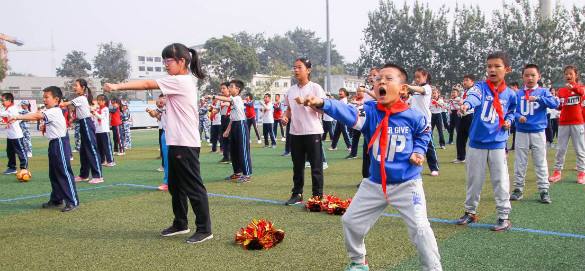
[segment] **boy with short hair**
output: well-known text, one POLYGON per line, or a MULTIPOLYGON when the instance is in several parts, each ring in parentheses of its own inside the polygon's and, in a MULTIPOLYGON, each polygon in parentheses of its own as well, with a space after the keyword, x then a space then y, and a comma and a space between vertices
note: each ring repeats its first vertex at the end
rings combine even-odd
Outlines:
MULTIPOLYGON (((465 112, 460 112, 460 117, 459 125, 456 130, 457 135, 456 142, 456 159, 451 162, 457 164, 465 163, 466 157, 466 150, 467 142, 469 138, 469 134, 471 126, 474 116, 474 109, 470 109, 465 112)), ((463 88, 461 104, 467 98, 469 90, 475 85, 475 76, 472 74, 468 74, 464 76, 462 84, 463 88)))
POLYGON ((269 136, 272 144, 272 148, 276 148, 276 143, 275 136, 273 128, 274 123, 273 112, 274 108, 271 99, 271 94, 267 92, 264 96, 264 99, 261 105, 263 128, 263 132, 265 147, 266 148, 270 147, 268 141, 269 136))
POLYGON ((284 132, 282 123, 281 122, 283 114, 283 109, 284 105, 281 101, 280 94, 275 94, 275 100, 273 104, 274 110, 273 116, 274 118, 274 125, 273 127, 275 138, 277 138, 278 132, 278 128, 280 125, 281 137, 281 141, 285 141, 286 140, 284 132))
MULTIPOLYGON (((221 125, 220 141, 221 149, 223 155, 219 163, 227 164, 231 163, 230 144, 229 137, 224 137, 223 135, 227 129, 230 122, 230 118, 231 110, 229 102, 219 101, 220 105, 221 125)), ((220 84, 220 95, 224 97, 228 98, 230 97, 229 90, 230 82, 224 82, 220 84)))
POLYGON ((540 195, 540 202, 545 203, 551 203, 549 192, 548 170, 546 154, 546 147, 547 149, 545 130, 548 122, 546 114, 548 108, 558 108, 559 102, 551 94, 548 89, 539 87, 538 82, 541 79, 539 67, 534 64, 527 64, 524 68, 522 72, 524 87, 517 92, 517 103, 519 107, 515 114, 516 123, 516 140, 515 144, 516 150, 514 171, 515 179, 513 192, 510 197, 510 200, 519 200, 523 198, 523 193, 528 161, 528 153, 531 149, 537 180, 537 184, 540 195))
POLYGON ((51 86, 43 90, 43 97, 44 103, 47 109, 43 112, 35 112, 24 115, 11 115, 8 117, 12 124, 21 120, 35 121, 38 120, 44 120, 45 124, 45 135, 49 140, 49 146, 48 150, 49 156, 49 178, 51 183, 52 191, 48 202, 42 204, 42 208, 57 208, 62 207, 61 212, 68 212, 76 209, 79 204, 79 200, 74 179, 74 174, 70 163, 71 151, 67 130, 66 122, 61 109, 59 106, 62 98, 62 93, 61 89, 55 86, 51 86))
POLYGON ((365 115, 360 116, 356 108, 338 101, 311 96, 304 99, 304 104, 322 110, 337 120, 362 131, 366 137, 373 139, 369 141, 370 177, 364 178, 342 220, 345 239, 345 245, 351 261, 346 270, 369 270, 364 240, 369 230, 388 205, 397 209, 407 226, 410 239, 416 246, 423 270, 442 270, 439 253, 435 237, 427 217, 426 202, 421 176, 422 166, 430 137, 425 117, 416 110, 411 108, 401 100, 401 96, 408 91, 406 70, 394 64, 386 64, 380 71, 374 91, 378 102, 369 101, 364 104, 365 115))
POLYGON ((18 120, 12 123, 8 123, 8 118, 13 118, 18 115, 20 110, 14 104, 14 96, 10 93, 4 93, 1 95, 4 111, 0 113, 0 116, 3 117, 3 122, 6 123, 7 143, 6 148, 6 152, 8 159, 7 169, 2 173, 6 175, 17 173, 16 164, 16 156, 18 156, 20 162, 19 166, 21 170, 26 170, 28 167, 28 160, 23 141, 23 133, 18 120))
POLYGON ((496 52, 488 55, 487 60, 487 80, 478 83, 468 91, 467 96, 460 110, 464 113, 469 109, 475 108, 474 118, 471 126, 466 167, 467 176, 466 187, 465 214, 456 221, 457 225, 466 225, 478 221, 477 210, 480 199, 480 194, 485 180, 486 164, 489 168, 491 181, 494 191, 498 219, 496 225, 491 227, 491 231, 505 231, 511 228, 509 216, 511 208, 509 190, 509 177, 505 149, 510 127, 513 120, 516 107, 516 94, 513 90, 506 86, 505 77, 511 70, 509 59, 505 52, 496 52))
POLYGON ((216 96, 211 96, 211 98, 230 103, 231 112, 230 115, 230 122, 226 130, 223 134, 223 137, 230 137, 230 150, 233 172, 234 173, 225 179, 228 180, 240 183, 246 183, 251 181, 252 167, 250 152, 250 136, 247 127, 244 102, 239 95, 244 88, 244 83, 240 80, 235 79, 230 81, 229 88, 230 97, 216 96))

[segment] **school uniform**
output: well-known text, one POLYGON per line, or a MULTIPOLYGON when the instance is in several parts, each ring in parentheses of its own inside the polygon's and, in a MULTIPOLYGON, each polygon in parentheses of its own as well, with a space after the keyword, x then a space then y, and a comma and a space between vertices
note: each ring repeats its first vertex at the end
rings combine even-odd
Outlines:
POLYGON ((346 249, 352 262, 365 263, 366 250, 364 242, 366 235, 388 205, 397 209, 406 225, 411 242, 416 246, 423 270, 441 270, 440 256, 433 231, 427 218, 426 201, 421 177, 422 167, 410 163, 410 158, 413 153, 425 154, 430 138, 430 134, 426 120, 421 113, 413 109, 409 109, 405 103, 396 104, 391 113, 387 114, 386 109, 371 100, 364 105, 365 113, 362 117, 355 108, 345 105, 338 101, 326 99, 323 106, 323 111, 337 120, 362 132, 366 137, 375 139, 371 143, 368 158, 372 161, 369 168, 370 177, 364 178, 342 220, 346 249), (380 139, 388 132, 386 146, 380 139), (382 124, 387 119, 387 127, 382 124))
POLYGON ((252 127, 253 127, 258 139, 259 140, 260 140, 260 136, 258 130, 256 120, 256 116, 255 105, 254 107, 255 101, 251 100, 244 103, 245 107, 246 124, 247 124, 248 133, 250 133, 251 126, 252 127))
POLYGON ((273 111, 274 124, 273 128, 275 137, 277 137, 278 133, 278 127, 280 127, 281 137, 284 138, 285 136, 283 127, 281 122, 283 114, 283 103, 279 102, 274 102, 273 105, 274 113, 273 111))
POLYGON ((124 143, 122 138, 123 130, 121 116, 120 108, 112 108, 110 112, 110 119, 111 129, 113 133, 114 151, 115 152, 120 153, 124 153, 125 151, 124 143))
POLYGON ((216 110, 218 112, 212 112, 210 118, 211 118, 210 139, 212 146, 212 152, 216 152, 217 150, 218 143, 220 142, 222 136, 221 131, 222 126, 221 119, 221 114, 219 113, 220 109, 220 105, 219 101, 215 100, 211 105, 212 109, 216 110))
MULTIPOLYGON (((474 109, 470 109, 462 114, 461 113, 461 118, 456 130, 457 134, 456 143, 457 150, 456 151, 456 159, 460 161, 466 161, 466 148, 469 137, 470 128, 474 118, 474 109)), ((464 100, 467 98, 469 89, 464 91, 462 98, 464 100)))
POLYGON ((585 93, 585 86, 581 85, 577 85, 572 90, 565 87, 558 89, 558 96, 560 100, 560 112, 558 134, 558 149, 555 160, 554 170, 559 171, 563 169, 569 141, 569 137, 572 139, 572 143, 576 153, 576 159, 577 169, 580 173, 585 171, 585 131, 584 127, 585 119, 583 115, 582 101, 582 97, 585 93))
POLYGON ((221 127, 221 139, 220 139, 223 156, 222 161, 229 161, 231 160, 230 149, 230 137, 223 137, 224 132, 226 131, 230 121, 231 108, 229 105, 223 104, 220 103, 221 127))
POLYGON ((445 147, 445 141, 443 131, 443 124, 442 114, 444 110, 444 105, 445 107, 443 100, 441 99, 436 100, 432 99, 431 102, 430 106, 431 118, 431 132, 434 132, 435 127, 437 128, 439 137, 439 143, 441 147, 445 147))
MULTIPOLYGON (((450 99, 448 103, 448 109, 450 113, 449 115, 450 121, 449 120, 448 134, 449 132, 448 144, 453 144, 454 140, 454 134, 457 127, 459 126, 461 117, 460 117, 459 113, 460 107, 461 97, 457 97, 454 99, 450 99)), ((456 135, 459 137, 459 134, 456 135)))
POLYGON ((68 136, 66 122, 62 110, 58 107, 53 107, 42 112, 45 124, 45 135, 49 140, 48 154, 49 166, 49 177, 52 189, 50 196, 50 203, 59 204, 64 201, 66 205, 75 206, 79 206, 79 200, 74 179, 74 174, 70 163, 71 153, 71 149, 68 136))
POLYGON ((286 92, 285 103, 291 111, 290 128, 289 134, 286 141, 290 141, 290 146, 291 156, 293 163, 293 185, 292 194, 303 194, 305 162, 307 159, 311 166, 312 192, 312 196, 322 196, 324 183, 323 172, 323 167, 322 144, 321 137, 324 131, 321 122, 321 113, 299 104, 294 100, 298 97, 304 97, 311 95, 321 98, 325 98, 325 92, 319 84, 309 81, 305 86, 301 87, 297 84, 290 87, 286 92))
POLYGON ((507 86, 497 95, 502 108, 497 109, 494 104, 496 100, 495 95, 486 81, 478 82, 468 92, 464 104, 475 109, 474 119, 471 126, 467 154, 466 171, 467 175, 466 188, 465 212, 476 215, 481 191, 486 178, 486 166, 489 167, 490 178, 494 191, 498 219, 507 219, 511 209, 509 187, 509 179, 505 148, 510 132, 502 127, 504 121, 513 122, 516 108, 516 93, 507 86), (502 116, 499 115, 498 110, 501 110, 502 116))
MULTIPOLYGON (((546 128, 550 128, 550 137, 547 137, 547 141, 552 144, 554 140, 555 137, 558 137, 559 120, 560 112, 557 108, 551 109, 552 108, 547 108, 548 115, 549 121, 549 127, 546 128)), ((559 101, 558 97, 555 97, 556 100, 559 101)))
POLYGON ((160 126, 162 131, 160 141, 161 139, 161 159, 163 162, 163 184, 168 184, 169 167, 168 148, 166 137, 166 133, 165 132, 167 119, 166 114, 166 110, 164 106, 160 111, 160 126))
POLYGON ((131 115, 129 109, 125 110, 127 111, 121 111, 122 128, 123 132, 122 135, 124 148, 129 150, 132 146, 131 129, 131 115))
POLYGON ((99 150, 101 163, 113 163, 114 161, 112 150, 112 147, 109 135, 110 129, 110 120, 109 109, 105 106, 96 110, 95 119, 94 124, 96 128, 95 134, 96 136, 97 146, 99 150))
POLYGON ((246 121, 245 108, 244 102, 240 96, 232 96, 230 99, 231 106, 230 119, 231 126, 230 133, 230 146, 232 166, 234 175, 240 173, 245 176, 248 176, 252 174, 252 162, 250 152, 250 136, 246 121))
POLYGON ((198 105, 198 93, 196 79, 191 75, 175 75, 155 80, 163 93, 167 97, 166 108, 166 116, 162 116, 166 121, 165 134, 168 147, 168 188, 172 198, 172 204, 174 216, 173 226, 180 231, 188 228, 188 199, 195 214, 196 233, 211 233, 211 221, 207 193, 201 177, 199 157, 201 145, 199 130, 198 105))
MULTIPOLYGON (((31 135, 26 121, 20 121, 20 127, 22 131, 23 135, 23 144, 24 150, 27 155, 27 157, 32 156, 32 144, 31 135)), ((25 109, 21 109, 19 113, 22 115, 25 115, 31 112, 25 109)))
MULTIPOLYGON (((162 142, 162 135, 164 132, 163 128, 162 127, 162 119, 159 119, 158 122, 158 135, 159 151, 159 155, 161 158, 161 166, 163 167, 165 166, 164 161, 162 158, 163 156, 163 152, 162 147, 163 149, 162 142)), ((160 114, 162 114, 164 110, 164 106, 163 108, 158 108, 158 106, 155 110, 160 114)))
MULTIPOLYGON (((411 108, 415 109, 421 113, 425 119, 429 129, 431 128, 431 113, 430 109, 431 101, 431 96, 432 90, 430 85, 426 84, 421 87, 425 90, 423 94, 416 92, 410 96, 410 102, 411 108)), ((426 158, 428 166, 431 171, 439 171, 439 164, 433 141, 431 132, 431 139, 428 143, 426 154, 426 158)))
MULTIPOLYGON (((361 131, 351 128, 350 127, 351 134, 350 132, 351 138, 351 148, 349 156, 352 157, 357 157, 358 148, 361 135, 361 131)), ((351 105, 355 106, 358 111, 359 114, 362 115, 364 114, 364 106, 365 96, 361 101, 356 101, 351 105)))
POLYGON ((324 132, 322 137, 322 141, 325 141, 327 137, 328 133, 329 135, 330 141, 333 137, 334 131, 334 119, 329 116, 330 115, 324 114, 323 115, 323 126, 324 132))
MULTIPOLYGON (((23 133, 20 124, 21 121, 17 120, 12 123, 8 123, 6 126, 7 139, 6 144, 6 152, 8 160, 7 168, 11 170, 16 170, 16 157, 17 155, 20 163, 19 166, 20 169, 28 169, 28 159, 23 140, 23 133)), ((11 105, 2 112, 1 115, 4 118, 8 117, 12 117, 20 115, 19 110, 15 105, 11 105)))
MULTIPOLYGON (((337 147, 338 142, 341 136, 343 136, 343 139, 345 143, 347 149, 350 150, 351 148, 351 137, 347 128, 347 126, 342 123, 337 122, 335 126, 334 133, 332 139, 331 145, 331 149, 336 149, 337 147)), ((347 98, 343 98, 339 100, 346 105, 348 103, 347 98)))
POLYGON ((262 104, 264 112, 262 112, 263 132, 265 146, 268 146, 268 141, 270 136, 270 138, 272 146, 276 146, 276 143, 274 131, 273 127, 274 123, 273 112, 274 108, 272 102, 264 103, 263 101, 262 104))
POLYGON ((78 96, 70 102, 75 106, 79 127, 80 141, 80 172, 79 176, 83 179, 88 179, 90 172, 93 178, 102 178, 102 171, 100 159, 101 155, 97 146, 97 142, 95 134, 95 127, 92 117, 88 100, 86 96, 78 96))
POLYGON ((523 193, 528 161, 528 152, 532 151, 532 158, 537 179, 537 186, 540 192, 549 188, 546 143, 546 136, 544 131, 547 126, 547 108, 558 108, 559 102, 550 93, 548 89, 537 87, 533 89, 522 88, 518 91, 516 100, 518 105, 515 115, 517 130, 515 146, 516 150, 515 154, 514 175, 515 176, 514 187, 523 193), (531 96, 535 96, 538 100, 531 102, 527 99, 531 96), (521 117, 527 118, 525 123, 519 123, 521 117))

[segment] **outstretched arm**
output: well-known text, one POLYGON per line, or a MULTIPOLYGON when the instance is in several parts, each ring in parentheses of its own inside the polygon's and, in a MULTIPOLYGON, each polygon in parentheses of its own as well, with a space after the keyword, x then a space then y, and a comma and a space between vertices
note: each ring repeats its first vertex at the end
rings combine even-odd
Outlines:
POLYGON ((136 81, 132 81, 123 83, 114 84, 110 83, 106 83, 102 89, 106 92, 114 91, 135 90, 145 90, 160 89, 157 82, 154 80, 140 80, 136 81))

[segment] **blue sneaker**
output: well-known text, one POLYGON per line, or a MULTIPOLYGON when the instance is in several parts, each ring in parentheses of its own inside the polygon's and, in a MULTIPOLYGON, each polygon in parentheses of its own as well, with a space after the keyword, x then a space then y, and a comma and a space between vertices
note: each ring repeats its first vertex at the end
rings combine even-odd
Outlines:
POLYGON ((4 175, 8 175, 15 174, 18 172, 16 171, 18 170, 9 168, 7 169, 3 172, 4 175))
POLYGON ((368 264, 365 264, 352 262, 346 267, 345 271, 369 271, 369 268, 368 264))

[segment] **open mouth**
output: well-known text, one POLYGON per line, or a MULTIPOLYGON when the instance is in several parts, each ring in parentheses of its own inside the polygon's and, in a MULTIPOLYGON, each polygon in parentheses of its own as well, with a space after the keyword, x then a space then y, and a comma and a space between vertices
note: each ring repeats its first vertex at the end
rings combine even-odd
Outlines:
POLYGON ((381 87, 380 89, 379 87, 379 95, 380 97, 384 97, 386 95, 386 91, 385 88, 381 87))

